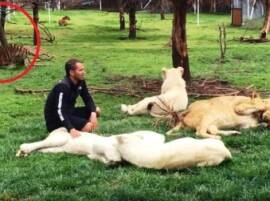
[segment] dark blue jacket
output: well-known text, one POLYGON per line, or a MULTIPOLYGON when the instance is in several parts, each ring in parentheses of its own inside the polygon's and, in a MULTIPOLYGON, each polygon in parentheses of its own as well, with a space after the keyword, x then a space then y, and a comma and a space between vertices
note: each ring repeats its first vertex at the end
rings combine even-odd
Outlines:
POLYGON ((72 124, 69 119, 69 115, 71 114, 75 107, 77 97, 80 95, 82 98, 84 102, 86 107, 89 112, 96 112, 96 107, 94 102, 91 96, 88 91, 85 81, 81 81, 76 85, 72 82, 70 78, 66 77, 65 78, 55 85, 51 92, 49 93, 45 106, 44 113, 46 121, 58 121, 60 120, 65 127, 69 130, 75 127, 72 124))

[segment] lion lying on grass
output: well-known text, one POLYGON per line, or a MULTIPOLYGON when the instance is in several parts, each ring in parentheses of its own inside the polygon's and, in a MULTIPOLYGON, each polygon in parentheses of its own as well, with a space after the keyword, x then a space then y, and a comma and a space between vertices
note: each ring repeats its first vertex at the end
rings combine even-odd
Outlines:
POLYGON ((217 135, 225 135, 240 134, 240 132, 235 130, 221 130, 219 129, 234 128, 236 127, 241 128, 246 128, 257 127, 260 122, 260 113, 266 110, 266 105, 264 100, 258 97, 232 96, 222 96, 220 97, 212 98, 208 100, 200 100, 190 104, 187 110, 178 115, 180 120, 180 121, 174 128, 167 132, 167 135, 173 134, 173 133, 178 131, 181 128, 192 128, 196 130, 196 134, 201 137, 208 138, 221 138, 217 135))
POLYGON ((267 99, 264 99, 265 104, 266 102, 266 108, 262 115, 262 120, 268 124, 269 127, 270 125, 270 98, 266 98, 267 99))
MULTIPOLYGON (((102 136, 92 133, 80 132, 81 136, 77 138, 72 138, 66 129, 62 127, 51 132, 45 140, 39 141, 31 143, 25 143, 21 145, 16 155, 17 156, 26 156, 32 152, 37 151, 45 153, 57 153, 64 152, 74 154, 83 155, 87 155, 91 159, 97 160, 102 162, 105 164, 113 164, 121 161, 121 156, 118 150, 118 136, 122 136, 120 135, 106 136, 102 136)), ((148 141, 154 144, 157 143, 164 143, 164 135, 161 139, 158 134, 154 132, 150 131, 138 131, 131 133, 122 135, 135 136, 140 140, 148 141)))
POLYGON ((208 139, 200 140, 189 138, 180 139, 165 143, 165 136, 152 131, 139 131, 127 134, 114 135, 107 137, 94 134, 81 132, 81 136, 77 138, 72 138, 65 128, 59 128, 54 131, 44 140, 36 142, 22 144, 16 156, 25 156, 34 151, 37 151, 47 153, 56 153, 63 152, 75 154, 86 155, 91 159, 97 160, 106 164, 113 164, 121 162, 123 160, 140 167, 159 169, 178 169, 197 166, 210 166, 220 164, 223 160, 231 158, 231 154, 221 141, 213 139, 208 139))
POLYGON ((162 69, 163 83, 161 87, 161 94, 157 96, 148 97, 133 105, 128 105, 122 104, 121 107, 122 112, 132 115, 144 114, 149 113, 153 116, 158 116, 156 117, 165 116, 172 112, 178 112, 187 108, 188 100, 185 81, 182 79, 183 71, 184 71, 182 67, 177 68, 173 68, 169 69, 164 68, 162 69))
MULTIPOLYGON (((225 160, 230 159, 232 157, 230 152, 225 146, 222 141, 214 139, 198 139, 188 138, 188 137, 175 140, 165 143, 153 143, 150 141, 142 141, 135 135, 131 136, 127 134, 118 137, 119 144, 118 149, 123 159, 128 162, 139 167, 149 168, 156 169, 180 169, 192 167, 211 166, 216 166, 225 160)), ((160 139, 165 136, 160 135, 160 139)))
POLYGON ((68 16, 63 16, 65 17, 61 17, 63 18, 58 21, 59 26, 67 26, 68 24, 69 19, 70 21, 70 17, 68 16))
POLYGON ((63 152, 82 155, 86 155, 91 159, 98 160, 106 164, 112 164, 121 161, 121 157, 118 151, 116 146, 118 141, 113 137, 103 137, 98 135, 81 132, 81 136, 77 138, 72 138, 71 136, 65 128, 60 128, 51 132, 45 140, 39 141, 31 143, 25 143, 21 145, 19 150, 15 156, 26 156, 32 152, 37 151, 47 153, 56 153, 63 152))

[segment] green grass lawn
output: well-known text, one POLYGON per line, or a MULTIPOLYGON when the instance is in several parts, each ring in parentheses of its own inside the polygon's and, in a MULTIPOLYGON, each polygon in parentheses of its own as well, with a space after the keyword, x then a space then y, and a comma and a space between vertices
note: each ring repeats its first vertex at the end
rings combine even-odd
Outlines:
MULTIPOLYGON (((20 95, 14 93, 14 87, 37 89, 51 88, 64 74, 63 66, 66 60, 72 57, 76 57, 84 61, 88 73, 86 78, 88 85, 103 86, 112 86, 105 78, 116 75, 138 75, 147 78, 160 78, 160 69, 165 66, 172 67, 171 50, 166 45, 170 39, 172 15, 167 15, 166 20, 161 21, 159 15, 143 13, 137 13, 138 39, 133 41, 122 39, 128 35, 127 30, 122 32, 118 30, 118 14, 83 10, 77 11, 53 12, 52 23, 48 25, 48 18, 45 12, 41 13, 40 20, 45 22, 56 37, 56 41, 53 45, 42 40, 42 49, 55 57, 52 61, 42 62, 22 79, 12 84, 0 85, 0 200, 54 200, 129 201, 152 201, 243 200, 270 200, 270 138, 268 129, 261 128, 242 131, 242 135, 223 138, 226 145, 232 152, 233 160, 225 163, 218 167, 185 169, 180 171, 159 171, 140 169, 130 165, 123 165, 115 167, 107 167, 98 162, 89 160, 85 157, 65 154, 45 154, 35 153, 26 158, 16 158, 15 153, 21 143, 43 139, 47 136, 43 116, 43 109, 46 95, 20 95), (66 14, 72 18, 68 27, 59 27, 56 21, 66 14)), ((270 57, 269 44, 244 44, 234 40, 245 33, 245 28, 230 27, 231 20, 229 15, 210 15, 202 14, 200 27, 196 25, 196 16, 190 14, 188 18, 187 31, 191 71, 193 77, 216 78, 227 80, 235 86, 248 86, 252 84, 258 89, 270 89, 270 57), (227 63, 219 64, 218 23, 227 25, 228 50, 226 56, 227 63)), ((126 96, 119 97, 100 94, 93 94, 96 104, 102 108, 102 115, 97 132, 108 135, 147 129, 163 133, 169 129, 164 123, 154 128, 152 118, 148 116, 130 117, 120 113, 120 103, 135 103, 139 99, 126 96)), ((22 15, 18 14, 13 19, 14 24, 7 23, 7 30, 9 42, 26 44, 31 45, 31 39, 17 36, 32 36, 31 27, 22 15)), ((5 79, 19 73, 23 69, 0 69, 0 79, 5 79)), ((246 35, 259 36, 259 26, 247 31, 246 35)), ((184 136, 195 136, 192 131, 181 131, 184 136)))

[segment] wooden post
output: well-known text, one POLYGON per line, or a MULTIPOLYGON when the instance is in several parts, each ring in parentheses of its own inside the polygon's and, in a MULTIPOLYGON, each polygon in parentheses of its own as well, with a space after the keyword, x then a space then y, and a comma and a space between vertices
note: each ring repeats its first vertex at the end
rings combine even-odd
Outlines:
POLYGON ((247 6, 247 19, 250 19, 250 2, 249 1, 251 0, 246 0, 247 6))
POLYGON ((100 12, 102 9, 102 0, 99 0, 99 2, 100 12))
POLYGON ((192 3, 193 10, 194 14, 195 15, 197 11, 197 0, 193 0, 192 3))
POLYGON ((225 56, 227 48, 226 37, 226 28, 224 24, 221 27, 219 24, 219 33, 220 31, 219 35, 220 49, 220 62, 223 63, 225 62, 225 56))
POLYGON ((197 24, 199 27, 200 21, 200 0, 197 0, 197 7, 196 5, 197 9, 197 24))
POLYGON ((253 16, 256 3, 256 0, 253 0, 252 8, 250 14, 249 18, 250 20, 253 19, 253 16))

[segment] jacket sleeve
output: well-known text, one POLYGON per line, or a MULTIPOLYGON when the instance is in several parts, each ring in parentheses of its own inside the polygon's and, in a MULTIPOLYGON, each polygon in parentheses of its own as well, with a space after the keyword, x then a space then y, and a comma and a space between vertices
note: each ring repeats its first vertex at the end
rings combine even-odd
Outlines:
POLYGON ((87 109, 92 112, 96 112, 96 107, 94 102, 93 99, 88 91, 85 81, 83 81, 82 85, 82 89, 80 95, 82 98, 84 102, 87 109))
POLYGON ((57 114, 64 127, 69 131, 74 127, 71 122, 68 115, 68 98, 70 93, 68 87, 62 84, 59 84, 55 89, 55 93, 57 114))

